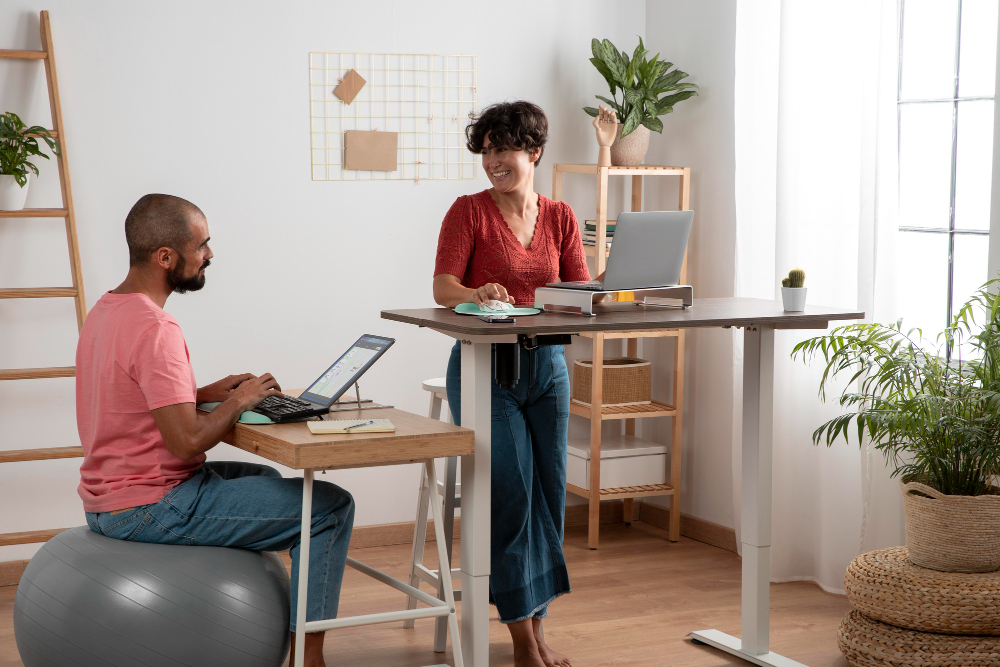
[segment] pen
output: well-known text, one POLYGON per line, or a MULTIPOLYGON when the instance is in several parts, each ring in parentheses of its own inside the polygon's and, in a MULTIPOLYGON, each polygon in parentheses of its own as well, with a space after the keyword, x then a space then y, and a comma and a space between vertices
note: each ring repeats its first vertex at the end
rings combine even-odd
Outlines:
POLYGON ((344 429, 345 431, 353 429, 359 427, 372 424, 374 423, 374 420, 368 420, 367 422, 363 422, 349 426, 344 429))

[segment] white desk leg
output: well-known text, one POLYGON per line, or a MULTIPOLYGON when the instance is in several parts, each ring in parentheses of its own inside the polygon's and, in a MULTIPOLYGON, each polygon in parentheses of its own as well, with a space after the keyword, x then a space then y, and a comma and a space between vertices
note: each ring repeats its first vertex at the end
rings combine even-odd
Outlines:
POLYGON ((313 469, 304 469, 303 474, 303 491, 298 578, 296 646, 295 658, 293 667, 304 667, 305 624, 307 619, 307 599, 309 564, 313 486, 313 469))
POLYGON ((475 430, 475 455, 463 457, 461 469, 462 478, 461 564, 463 589, 462 593, 461 640, 464 662, 467 667, 487 667, 489 659, 489 588, 491 520, 491 393, 492 379, 490 343, 462 343, 461 424, 475 430))
POLYGON ((742 583, 741 638, 736 638, 715 629, 689 633, 693 640, 711 645, 754 664, 787 667, 805 667, 799 663, 769 651, 769 598, 771 522, 774 329, 769 327, 746 327, 744 335, 742 452, 742 503, 741 507, 742 583))

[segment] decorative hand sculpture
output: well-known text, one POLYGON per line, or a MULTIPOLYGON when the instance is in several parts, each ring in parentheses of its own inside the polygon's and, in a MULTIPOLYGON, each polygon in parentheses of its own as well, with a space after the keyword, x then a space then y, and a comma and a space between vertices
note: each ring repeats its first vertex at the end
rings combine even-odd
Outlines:
POLYGON ((596 131, 597 141, 599 145, 598 166, 609 167, 612 165, 610 155, 610 148, 616 137, 617 127, 618 123, 615 111, 600 105, 598 116, 594 118, 592 123, 596 131))

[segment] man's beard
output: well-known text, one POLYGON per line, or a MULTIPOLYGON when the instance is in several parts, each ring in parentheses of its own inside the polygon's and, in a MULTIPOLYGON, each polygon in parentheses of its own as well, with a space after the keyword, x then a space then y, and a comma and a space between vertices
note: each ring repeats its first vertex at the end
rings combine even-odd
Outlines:
POLYGON ((198 273, 190 277, 184 278, 183 273, 186 266, 186 261, 182 255, 178 254, 178 264, 170 270, 167 275, 168 284, 174 293, 183 294, 189 291, 198 291, 204 287, 206 280, 205 275, 201 274, 201 270, 207 268, 210 264, 210 260, 205 260, 198 273))

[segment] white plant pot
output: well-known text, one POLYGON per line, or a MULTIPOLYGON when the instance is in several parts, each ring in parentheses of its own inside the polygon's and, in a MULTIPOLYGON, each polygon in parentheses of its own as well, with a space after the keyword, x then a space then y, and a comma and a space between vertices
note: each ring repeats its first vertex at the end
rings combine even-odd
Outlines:
POLYGON ((784 310, 794 312, 803 311, 805 307, 807 288, 803 287, 799 288, 787 287, 782 286, 782 298, 784 310))
POLYGON ((28 188, 30 181, 30 175, 24 187, 19 186, 13 175, 0 175, 0 210, 7 211, 16 211, 24 209, 28 188))

